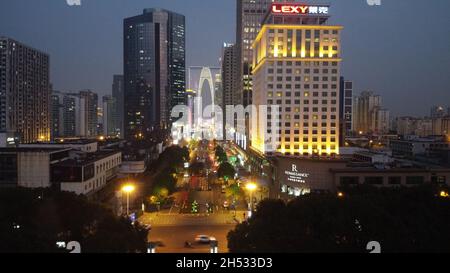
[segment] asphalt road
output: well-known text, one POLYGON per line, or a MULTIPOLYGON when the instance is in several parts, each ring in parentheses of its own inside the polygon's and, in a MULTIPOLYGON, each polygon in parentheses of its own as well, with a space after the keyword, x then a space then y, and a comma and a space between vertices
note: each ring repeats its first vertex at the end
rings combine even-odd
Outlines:
POLYGON ((209 244, 203 245, 194 243, 196 235, 206 235, 214 237, 219 241, 219 253, 227 253, 228 251, 227 236, 228 232, 234 228, 234 225, 218 225, 216 226, 161 226, 153 227, 149 234, 149 242, 162 242, 164 246, 162 247, 157 247, 156 252, 159 253, 209 253, 210 249, 209 244), (192 243, 192 248, 185 248, 184 244, 187 240, 192 243))

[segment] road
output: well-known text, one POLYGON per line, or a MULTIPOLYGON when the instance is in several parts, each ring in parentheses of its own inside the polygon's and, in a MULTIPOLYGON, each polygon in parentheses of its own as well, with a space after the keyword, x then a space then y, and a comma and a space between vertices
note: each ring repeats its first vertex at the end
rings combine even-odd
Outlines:
POLYGON ((204 226, 196 225, 198 226, 161 226, 153 227, 149 234, 149 242, 155 242, 160 241, 165 245, 162 247, 157 247, 156 252, 159 253, 209 253, 210 249, 208 244, 202 245, 194 243, 195 237, 198 235, 206 235, 215 237, 219 243, 219 253, 228 253, 227 233, 234 228, 234 225, 226 225, 204 226), (192 242, 192 248, 185 248, 184 245, 186 241, 192 242))

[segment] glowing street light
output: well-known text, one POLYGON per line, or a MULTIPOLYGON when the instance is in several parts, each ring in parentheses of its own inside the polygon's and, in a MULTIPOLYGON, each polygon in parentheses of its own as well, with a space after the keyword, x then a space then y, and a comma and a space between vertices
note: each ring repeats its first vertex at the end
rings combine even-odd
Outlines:
POLYGON ((252 213, 253 209, 253 192, 259 187, 254 183, 247 183, 245 187, 248 192, 249 190, 250 196, 250 210, 252 213))
POLYGON ((445 191, 441 191, 440 193, 440 197, 444 198, 448 198, 449 197, 449 193, 445 191))
POLYGON ((135 186, 130 184, 126 185, 122 188, 122 191, 126 193, 127 195, 127 216, 129 216, 129 197, 131 193, 135 191, 135 186))
POLYGON ((338 192, 338 196, 339 198, 343 198, 344 197, 344 193, 342 192, 338 192))

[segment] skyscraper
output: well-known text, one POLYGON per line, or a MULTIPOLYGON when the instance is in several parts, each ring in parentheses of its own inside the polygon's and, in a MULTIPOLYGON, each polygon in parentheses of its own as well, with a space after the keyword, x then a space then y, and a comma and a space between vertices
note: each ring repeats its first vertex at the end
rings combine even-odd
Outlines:
POLYGON ((115 100, 116 110, 116 124, 117 128, 115 129, 119 137, 123 138, 124 136, 124 79, 123 75, 114 75, 113 78, 112 92, 112 96, 115 100))
POLYGON ((382 108, 382 100, 381 96, 377 95, 370 91, 364 91, 359 96, 354 99, 354 124, 353 126, 355 131, 361 134, 386 134, 389 130, 389 111, 382 108))
POLYGON ((339 113, 340 117, 340 145, 343 144, 346 136, 350 136, 353 130, 353 82, 344 79, 344 77, 340 77, 340 109, 339 113))
POLYGON ((223 93, 223 104, 222 108, 225 109, 225 106, 232 105, 241 104, 241 100, 237 91, 240 83, 239 76, 237 69, 238 69, 237 46, 233 44, 224 44, 222 58, 222 71, 223 93))
POLYGON ((106 136, 116 137, 118 134, 117 127, 118 129, 117 122, 118 118, 117 117, 117 111, 116 113, 117 107, 117 102, 115 98, 113 96, 107 95, 108 96, 103 96, 102 102, 103 114, 103 135, 106 136))
MULTIPOLYGON (((287 155, 326 155, 339 154, 339 89, 341 54, 340 32, 344 27, 327 25, 329 7, 325 5, 297 5, 295 10, 301 10, 301 13, 291 13, 289 8, 293 4, 273 4, 263 23, 262 27, 252 46, 254 51, 253 58, 253 103, 256 107, 263 105, 276 105, 280 107, 279 115, 269 111, 263 119, 267 121, 263 129, 251 133, 252 147, 263 153, 271 153, 276 152, 287 155), (265 131, 273 133, 274 129, 279 131, 279 137, 274 141, 268 141, 265 131), (277 122, 273 123, 274 117, 277 122)), ((259 119, 265 114, 258 108, 259 119)))
MULTIPOLYGON (((252 44, 260 31, 262 22, 267 13, 270 9, 271 4, 274 2, 288 2, 284 0, 236 0, 237 5, 236 40, 237 60, 239 65, 236 69, 240 79, 238 89, 236 89, 237 95, 240 99, 238 104, 248 105, 252 103, 252 73, 253 55, 252 44)), ((295 2, 298 0, 292 0, 291 2, 295 2)))
POLYGON ((50 141, 50 117, 51 91, 49 79, 49 56, 46 54, 21 43, 6 37, 0 37, 0 132, 15 134, 19 137, 21 143, 30 143, 38 141, 50 141))
POLYGON ((144 135, 158 129, 167 129, 170 125, 169 115, 173 106, 180 104, 186 104, 185 77, 185 16, 170 11, 159 9, 145 9, 142 15, 124 19, 124 70, 125 94, 124 98, 125 118, 125 138, 132 138, 140 134, 144 135))
POLYGON ((81 104, 80 108, 81 114, 81 120, 82 118, 81 124, 84 124, 84 126, 80 128, 86 131, 81 131, 79 135, 89 137, 94 137, 98 135, 97 127, 98 123, 98 95, 90 90, 83 90, 85 91, 80 91, 79 95, 81 100, 81 104))

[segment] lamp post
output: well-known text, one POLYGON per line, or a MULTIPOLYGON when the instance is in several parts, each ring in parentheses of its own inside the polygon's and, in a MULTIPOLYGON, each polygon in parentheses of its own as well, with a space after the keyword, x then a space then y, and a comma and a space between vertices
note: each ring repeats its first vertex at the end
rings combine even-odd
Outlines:
POLYGON ((126 193, 127 195, 127 216, 129 216, 129 198, 131 193, 135 190, 135 186, 131 185, 125 185, 122 189, 122 191, 126 193))
POLYGON ((250 211, 253 212, 253 192, 257 189, 257 185, 254 183, 249 183, 246 185, 246 189, 249 191, 250 195, 250 211))

